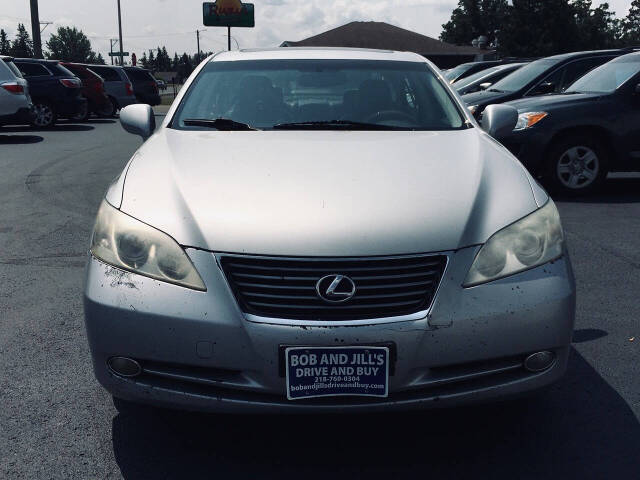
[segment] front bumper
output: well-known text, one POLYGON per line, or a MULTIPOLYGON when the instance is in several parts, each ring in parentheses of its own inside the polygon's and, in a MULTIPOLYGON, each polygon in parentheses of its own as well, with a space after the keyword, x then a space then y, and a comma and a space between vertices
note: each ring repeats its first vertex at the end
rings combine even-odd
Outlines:
POLYGON ((565 371, 575 316, 575 287, 570 264, 566 256, 550 264, 492 283, 468 289, 460 287, 478 249, 474 247, 450 253, 450 262, 429 314, 422 319, 371 325, 345 326, 337 322, 322 326, 303 320, 299 325, 277 325, 248 321, 241 312, 212 253, 189 249, 188 253, 206 283, 207 292, 197 292, 115 269, 91 257, 88 261, 85 294, 85 319, 95 374, 102 385, 115 396, 132 401, 185 409, 226 412, 322 412, 352 410, 367 411, 445 406, 502 398, 541 388, 559 379, 565 371), (291 402, 286 399, 285 380, 279 373, 281 345, 322 346, 371 345, 393 343, 397 356, 393 374, 389 380, 389 399, 342 397, 291 402), (114 375, 106 362, 115 355, 137 359, 144 369, 142 375, 129 379, 114 375), (525 356, 543 350, 551 350, 557 355, 552 367, 541 373, 530 373, 522 365, 525 356))

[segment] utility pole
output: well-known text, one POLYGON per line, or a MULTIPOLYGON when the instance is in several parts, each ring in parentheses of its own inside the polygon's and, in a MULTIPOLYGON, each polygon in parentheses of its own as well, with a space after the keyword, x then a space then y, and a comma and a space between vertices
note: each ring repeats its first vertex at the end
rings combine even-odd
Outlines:
POLYGON ((118 15, 119 37, 119 50, 120 66, 124 66, 123 57, 124 57, 123 52, 122 32, 121 13, 120 0, 117 0, 118 11, 118 15))
POLYGON ((197 62, 199 65, 201 56, 200 51, 200 31, 198 30, 196 30, 197 38, 197 62))
POLYGON ((43 58, 42 52, 42 48, 40 27, 38 5, 38 0, 30 0, 31 14, 32 37, 33 41, 34 55, 35 58, 43 58))

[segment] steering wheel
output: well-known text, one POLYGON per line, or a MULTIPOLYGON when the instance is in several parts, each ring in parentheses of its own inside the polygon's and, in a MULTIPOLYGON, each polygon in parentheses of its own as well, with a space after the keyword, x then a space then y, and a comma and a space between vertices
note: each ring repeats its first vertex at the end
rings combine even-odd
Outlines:
POLYGON ((379 111, 366 117, 365 122, 370 123, 375 121, 394 120, 405 120, 410 122, 414 124, 416 120, 409 114, 399 110, 382 110, 384 111, 379 111))

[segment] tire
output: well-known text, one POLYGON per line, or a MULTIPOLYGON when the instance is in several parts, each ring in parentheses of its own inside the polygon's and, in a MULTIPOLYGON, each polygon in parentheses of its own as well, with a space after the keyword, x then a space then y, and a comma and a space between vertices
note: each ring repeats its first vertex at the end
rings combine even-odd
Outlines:
POLYGON ((86 122, 89 118, 91 113, 89 108, 88 103, 85 102, 79 113, 77 115, 70 117, 70 120, 77 122, 86 122))
POLYGON ((34 104, 34 108, 35 116, 32 121, 31 125, 36 128, 52 128, 55 124, 57 120, 57 116, 51 105, 49 103, 41 101, 35 101, 34 104))
POLYGON ((560 140, 551 147, 548 155, 543 176, 550 189, 554 192, 571 196, 579 196, 589 194, 598 190, 606 178, 609 168, 609 162, 607 150, 599 140, 585 135, 574 135, 560 140))
POLYGON ((98 112, 97 113, 100 117, 107 118, 111 118, 115 117, 118 109, 117 103, 116 102, 113 98, 109 97, 109 100, 106 105, 105 108, 98 112))

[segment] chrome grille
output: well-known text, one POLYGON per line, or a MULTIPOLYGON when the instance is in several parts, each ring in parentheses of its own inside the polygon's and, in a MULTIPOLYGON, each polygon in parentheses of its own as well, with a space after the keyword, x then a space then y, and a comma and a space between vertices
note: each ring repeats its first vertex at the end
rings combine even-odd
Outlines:
POLYGON ((426 310, 430 306, 445 268, 447 256, 441 255, 425 255, 398 257, 344 258, 331 259, 323 258, 287 258, 220 255, 220 263, 232 290, 242 310, 247 313, 263 317, 310 320, 353 320, 382 318, 406 315, 426 310), (327 303, 317 294, 316 285, 321 278, 334 274, 348 276, 356 284, 356 293, 351 299, 342 303, 327 303))

